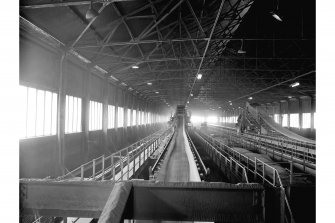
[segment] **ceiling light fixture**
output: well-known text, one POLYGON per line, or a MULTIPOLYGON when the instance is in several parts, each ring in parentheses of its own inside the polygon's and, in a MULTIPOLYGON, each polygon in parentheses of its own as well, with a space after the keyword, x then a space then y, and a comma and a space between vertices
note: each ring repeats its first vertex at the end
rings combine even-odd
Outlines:
POLYGON ((272 11, 270 13, 272 17, 278 21, 282 22, 282 20, 280 16, 278 15, 279 7, 279 0, 277 0, 276 8, 272 11))
POLYGON ((289 99, 293 98, 291 97, 293 96, 288 96, 289 99))
POLYGON ((134 69, 138 69, 140 67, 136 65, 132 65, 131 68, 134 69))
POLYGON ((91 20, 98 16, 99 14, 98 12, 93 9, 93 6, 92 1, 87 11, 86 12, 85 17, 87 20, 91 20))
POLYGON ((193 95, 191 92, 190 96, 192 97, 193 95))
POLYGON ((294 87, 296 87, 300 85, 300 83, 298 82, 294 82, 296 83, 293 83, 289 86, 293 88, 294 87))
POLYGON ((154 93, 158 94, 160 92, 157 91, 154 93))
POLYGON ((281 20, 280 16, 277 16, 279 15, 274 12, 270 12, 271 16, 277 20, 278 21, 282 22, 282 18, 281 20))
POLYGON ((147 85, 152 85, 152 83, 150 82, 148 82, 147 85))
POLYGON ((254 98, 252 97, 247 98, 250 100, 251 100, 254 98))
POLYGON ((202 74, 198 73, 200 74, 197 74, 197 78, 199 81, 202 77, 202 74))
POLYGON ((232 105, 232 103, 230 102, 231 107, 232 105))
POLYGON ((243 42, 244 42, 242 38, 241 41, 241 46, 237 53, 240 54, 244 54, 247 52, 243 50, 243 42))
POLYGON ((189 104, 189 101, 187 101, 187 104, 189 104))

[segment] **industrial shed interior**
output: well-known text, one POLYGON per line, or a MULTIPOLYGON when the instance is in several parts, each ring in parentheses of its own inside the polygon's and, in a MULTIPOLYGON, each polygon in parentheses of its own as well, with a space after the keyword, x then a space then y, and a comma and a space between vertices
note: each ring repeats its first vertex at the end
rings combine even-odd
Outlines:
POLYGON ((163 221, 186 222, 267 222, 275 223, 315 222, 316 134, 315 39, 315 1, 261 0, 77 0, 24 0, 19 3, 19 37, 20 61, 19 65, 20 123, 19 135, 20 222, 34 223, 41 222, 78 222, 159 222, 163 221))

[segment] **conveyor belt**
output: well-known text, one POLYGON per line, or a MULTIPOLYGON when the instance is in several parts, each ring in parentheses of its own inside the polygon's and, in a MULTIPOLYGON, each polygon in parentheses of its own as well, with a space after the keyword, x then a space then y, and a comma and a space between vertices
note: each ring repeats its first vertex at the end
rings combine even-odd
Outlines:
POLYGON ((158 181, 173 182, 181 182, 196 181, 200 181, 200 177, 194 160, 190 148, 189 143, 186 136, 183 117, 180 117, 177 123, 176 130, 175 134, 168 148, 167 154, 164 161, 157 178, 158 181))

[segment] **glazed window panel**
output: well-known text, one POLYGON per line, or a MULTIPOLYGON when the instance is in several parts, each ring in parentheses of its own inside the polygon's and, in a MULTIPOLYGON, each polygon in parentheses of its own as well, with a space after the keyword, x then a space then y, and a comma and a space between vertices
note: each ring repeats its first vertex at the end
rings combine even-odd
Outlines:
POLYGON ((311 128, 311 113, 303 113, 302 116, 303 116, 302 119, 302 128, 311 128))
POLYGON ((108 129, 111 129, 115 127, 115 106, 111 105, 108 105, 108 129))
POLYGON ((57 94, 53 93, 49 91, 19 85, 21 112, 20 122, 21 126, 19 134, 20 139, 35 137, 54 135, 56 134, 57 120, 57 94))
POLYGON ((89 120, 89 131, 102 130, 102 103, 94 101, 90 101, 90 105, 89 120))
POLYGON ((283 114, 282 117, 282 127, 288 127, 288 114, 283 114))
POLYGON ((131 109, 127 109, 127 127, 131 126, 131 109))
POLYGON ((136 115, 137 112, 134 108, 133 110, 132 117, 133 117, 132 121, 132 125, 135 126, 136 124, 136 120, 137 122, 136 117, 137 113, 136 115))
POLYGON ((124 121, 124 112, 123 107, 118 107, 118 126, 117 126, 118 128, 123 127, 124 121))
POLYGON ((279 124, 279 114, 274 114, 274 121, 279 124))
POLYGON ((297 113, 293 114, 290 114, 290 127, 298 128, 300 127, 299 124, 299 114, 297 113))
POLYGON ((82 131, 81 126, 81 113, 82 99, 77 97, 69 96, 71 95, 66 95, 66 99, 65 120, 65 133, 73 133, 80 132, 82 131))

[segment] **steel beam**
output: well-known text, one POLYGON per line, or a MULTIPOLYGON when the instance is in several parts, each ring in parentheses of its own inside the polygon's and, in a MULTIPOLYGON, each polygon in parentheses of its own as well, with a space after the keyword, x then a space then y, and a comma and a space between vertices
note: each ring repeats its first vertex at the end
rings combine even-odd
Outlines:
POLYGON ((65 1, 61 0, 50 0, 46 1, 32 1, 28 3, 24 3, 20 5, 20 8, 29 9, 49 8, 60 7, 73 6, 84 5, 88 5, 92 3, 107 3, 118 2, 135 1, 133 0, 92 0, 88 1, 76 0, 65 1))
MULTIPOLYGON (((222 0, 215 20, 213 26, 208 40, 201 60, 196 75, 200 72, 201 68, 202 65, 208 49, 210 42, 211 39, 215 29, 217 23, 220 16, 221 12, 222 11, 225 0, 222 0)), ((191 88, 189 95, 187 98, 187 102, 189 100, 190 94, 191 94, 195 84, 196 80, 196 76, 195 75, 194 81, 191 88)), ((186 101, 185 102, 186 104, 186 101)))

